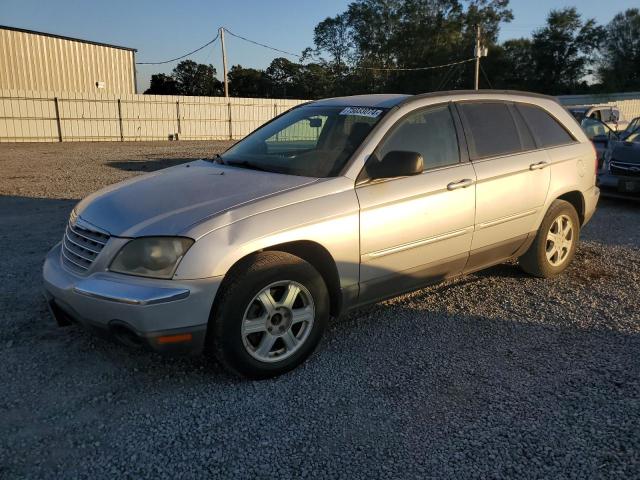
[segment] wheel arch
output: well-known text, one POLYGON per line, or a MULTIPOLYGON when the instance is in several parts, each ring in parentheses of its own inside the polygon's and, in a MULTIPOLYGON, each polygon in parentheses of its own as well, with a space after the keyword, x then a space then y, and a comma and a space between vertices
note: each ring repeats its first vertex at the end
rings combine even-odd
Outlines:
POLYGON ((576 190, 572 190, 562 194, 557 197, 556 196, 556 200, 562 200, 566 201, 572 205, 575 209, 578 215, 581 227, 584 223, 585 219, 585 200, 583 195, 580 191, 576 190))
MULTIPOLYGON (((330 312, 332 316, 338 316, 342 309, 343 304, 340 283, 340 278, 336 262, 328 250, 323 246, 316 242, 308 240, 297 240, 273 245, 251 252, 236 260, 233 265, 229 268, 222 281, 220 288, 222 290, 231 272, 250 257, 258 253, 268 251, 276 251, 288 253, 298 257, 306 261, 310 264, 318 271, 326 285, 330 299, 330 312)), ((216 300, 220 297, 217 294, 212 308, 216 308, 216 300)))

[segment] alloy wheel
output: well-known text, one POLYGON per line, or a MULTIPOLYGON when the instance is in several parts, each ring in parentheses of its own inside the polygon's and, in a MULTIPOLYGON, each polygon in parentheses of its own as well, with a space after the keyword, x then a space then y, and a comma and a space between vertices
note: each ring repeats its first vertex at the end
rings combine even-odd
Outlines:
POLYGON ((307 288, 297 282, 290 280, 285 280, 270 284, 253 297, 244 314, 241 329, 242 338, 245 348, 250 355, 261 362, 276 362, 289 357, 299 350, 307 339, 311 331, 315 316, 315 308, 313 299, 307 288))
POLYGON ((552 222, 547 235, 546 244, 546 257, 549 263, 555 267, 562 265, 568 257, 574 241, 574 229, 572 219, 563 213, 552 222))

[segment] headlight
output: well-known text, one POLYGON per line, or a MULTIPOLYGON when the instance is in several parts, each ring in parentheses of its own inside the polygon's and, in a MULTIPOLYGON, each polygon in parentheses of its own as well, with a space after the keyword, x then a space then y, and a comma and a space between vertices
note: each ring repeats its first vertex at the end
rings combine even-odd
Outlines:
POLYGON ((148 277, 167 279, 172 278, 181 259, 195 241, 191 239, 182 237, 143 237, 130 241, 121 248, 109 268, 112 272, 148 277))

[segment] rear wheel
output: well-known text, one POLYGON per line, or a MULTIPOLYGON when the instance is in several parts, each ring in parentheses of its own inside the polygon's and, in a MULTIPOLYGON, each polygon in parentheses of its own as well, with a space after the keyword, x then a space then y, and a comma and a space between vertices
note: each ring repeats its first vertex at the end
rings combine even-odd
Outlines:
POLYGON ((551 205, 541 224, 534 241, 527 252, 519 258, 519 264, 524 271, 532 275, 544 278, 552 277, 560 274, 570 265, 574 257, 579 237, 580 227, 579 219, 575 208, 568 202, 561 200, 556 200, 551 205))
POLYGON ((321 276, 310 264, 296 256, 282 252, 261 252, 242 261, 233 268, 225 282, 211 320, 209 336, 209 343, 221 363, 231 371, 242 376, 253 378, 266 378, 282 374, 301 364, 315 349, 325 328, 329 315, 329 299, 327 289, 321 276))

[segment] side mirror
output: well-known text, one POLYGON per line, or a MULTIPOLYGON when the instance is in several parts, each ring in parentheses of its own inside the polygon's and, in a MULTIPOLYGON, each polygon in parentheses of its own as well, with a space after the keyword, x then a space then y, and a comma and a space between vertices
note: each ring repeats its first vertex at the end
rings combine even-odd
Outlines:
POLYGON ((382 160, 378 160, 374 157, 370 159, 367 163, 366 171, 370 179, 379 179, 418 175, 424 171, 424 164, 422 155, 416 152, 402 151, 391 151, 386 154, 382 160))

